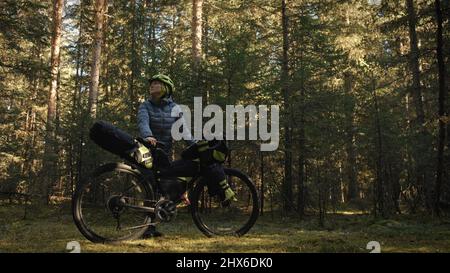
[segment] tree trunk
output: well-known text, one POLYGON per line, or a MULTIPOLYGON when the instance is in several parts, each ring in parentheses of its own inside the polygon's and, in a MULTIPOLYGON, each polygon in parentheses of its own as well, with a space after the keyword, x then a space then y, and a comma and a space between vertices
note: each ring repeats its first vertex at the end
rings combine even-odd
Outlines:
POLYGON ((79 75, 80 79, 78 87, 78 92, 77 107, 79 110, 81 112, 77 115, 79 119, 81 119, 79 126, 78 124, 77 141, 77 151, 76 167, 77 169, 75 182, 80 183, 82 175, 83 149, 84 137, 84 128, 86 116, 83 110, 81 110, 82 106, 81 98, 83 82, 81 76, 83 75, 85 66, 85 61, 87 58, 87 50, 83 48, 81 56, 80 72, 79 75))
POLYGON ((64 4, 64 0, 54 0, 53 5, 53 29, 51 45, 51 83, 48 98, 48 107, 46 129, 45 154, 46 158, 44 162, 43 170, 47 173, 47 181, 43 185, 41 192, 47 199, 51 193, 50 191, 55 170, 56 156, 54 147, 56 139, 55 138, 55 131, 56 111, 57 95, 58 75, 60 63, 60 49, 62 25, 62 16, 64 4))
POLYGON ((440 0, 435 0, 435 7, 436 17, 437 31, 436 35, 437 47, 437 60, 438 64, 439 86, 439 99, 438 97, 439 105, 439 128, 438 151, 438 160, 436 178, 435 196, 434 205, 434 210, 437 215, 440 215, 439 205, 442 186, 442 180, 444 169, 444 163, 445 133, 445 124, 444 119, 447 119, 447 115, 445 106, 446 94, 446 84, 445 80, 446 74, 446 69, 444 60, 443 45, 443 40, 442 27, 443 21, 440 0))
POLYGON ((208 59, 209 41, 209 37, 208 33, 209 25, 208 21, 209 9, 205 9, 203 13, 204 20, 202 37, 204 46, 202 58, 206 60, 205 63, 205 67, 202 67, 202 79, 204 80, 203 91, 203 95, 205 98, 206 103, 208 106, 210 99, 210 94, 209 90, 210 84, 208 77, 207 68, 208 70, 208 59))
POLYGON ((325 223, 325 218, 324 191, 324 187, 321 175, 320 168, 321 170, 320 166, 316 166, 317 176, 318 197, 319 217, 319 225, 320 227, 324 227, 325 223))
POLYGON ((351 100, 349 104, 349 111, 347 115, 345 135, 346 135, 346 139, 345 143, 347 158, 346 166, 347 166, 346 170, 348 181, 348 186, 347 190, 346 201, 350 201, 357 198, 358 188, 357 182, 356 163, 356 156, 354 139, 355 139, 354 117, 354 113, 355 105, 354 98, 352 94, 353 84, 353 77, 350 72, 346 72, 344 76, 344 87, 346 96, 351 100))
POLYGON ((265 198, 264 194, 265 190, 264 177, 264 156, 263 152, 260 152, 260 173, 261 179, 260 198, 260 215, 262 216, 264 213, 264 198, 265 198))
POLYGON ((148 77, 150 77, 157 72, 155 66, 157 57, 156 54, 156 30, 158 18, 157 20, 157 14, 155 0, 148 4, 148 6, 150 10, 150 27, 148 37, 147 45, 149 49, 150 53, 150 58, 147 58, 147 73, 148 77))
POLYGON ((60 95, 60 70, 58 70, 57 81, 58 82, 56 96, 56 106, 55 129, 55 144, 54 149, 57 160, 54 165, 55 169, 55 179, 52 179, 51 189, 50 190, 52 194, 57 196, 62 194, 62 181, 61 177, 62 177, 60 165, 58 159, 63 158, 63 155, 60 143, 62 142, 58 138, 61 134, 61 112, 60 108, 61 104, 60 95))
MULTIPOLYGON (((84 60, 84 50, 82 44, 82 37, 84 29, 84 17, 83 12, 84 4, 84 0, 81 0, 79 8, 80 9, 79 18, 79 29, 77 42, 76 59, 75 82, 72 106, 72 115, 73 119, 79 120, 80 114, 81 88, 82 83, 81 80, 81 75, 83 74, 84 60)), ((71 194, 73 194, 74 186, 76 181, 79 174, 75 169, 79 162, 79 158, 76 158, 77 150, 77 141, 79 138, 74 134, 73 139, 70 144, 71 148, 69 157, 69 161, 71 173, 70 175, 71 179, 71 194)), ((72 128, 73 132, 78 131, 78 133, 83 130, 75 129, 80 126, 80 124, 74 125, 72 128)))
POLYGON ((80 73, 80 68, 82 71, 82 63, 81 59, 82 47, 82 37, 84 28, 83 27, 83 17, 84 19, 83 10, 83 0, 81 0, 80 3, 79 9, 80 9, 79 17, 79 21, 78 38, 76 44, 76 59, 75 80, 75 86, 73 98, 73 111, 74 113, 77 108, 78 104, 77 102, 80 95, 81 96, 80 92, 78 91, 79 89, 80 81, 82 73, 80 73))
POLYGON ((420 82, 419 52, 416 28, 416 15, 413 0, 406 0, 407 9, 408 17, 408 21, 410 44, 410 51, 409 56, 410 68, 413 75, 413 80, 411 93, 413 98, 417 117, 416 116, 417 122, 420 126, 423 126, 425 117, 423 107, 422 94, 420 82))
POLYGON ((292 147, 291 124, 291 112, 289 92, 288 88, 289 86, 289 75, 288 52, 289 48, 288 31, 288 18, 286 12, 286 1, 282 0, 282 11, 281 17, 282 21, 283 41, 282 63, 281 74, 282 93, 283 95, 285 110, 285 118, 284 127, 285 141, 284 146, 285 150, 284 152, 285 156, 284 161, 284 178, 282 190, 283 200, 283 209, 287 212, 291 210, 292 202, 292 153, 291 149, 292 147))
POLYGON ((406 0, 407 11, 409 32, 410 44, 409 63, 412 74, 412 85, 410 90, 414 105, 416 114, 416 118, 413 127, 416 141, 415 146, 416 146, 414 155, 414 159, 416 163, 416 177, 417 185, 422 188, 422 192, 424 193, 425 201, 425 205, 428 211, 432 209, 432 200, 431 191, 432 189, 427 178, 427 166, 428 148, 427 134, 424 126, 425 122, 425 116, 423 107, 422 94, 420 80, 419 52, 416 28, 416 12, 415 12, 413 0, 406 0))
POLYGON ((64 0, 54 0, 53 7, 53 32, 51 44, 51 85, 49 93, 48 102, 47 125, 47 132, 51 131, 53 133, 55 119, 56 117, 56 113, 57 81, 60 63, 60 45, 61 41, 62 19, 62 15, 64 3, 64 0))
MULTIPOLYGON (((300 216, 301 217, 305 216, 304 215, 305 209, 305 197, 304 199, 305 193, 304 189, 305 185, 305 159, 304 150, 303 148, 300 152, 298 159, 298 165, 299 163, 298 170, 298 180, 298 188, 297 205, 297 209, 300 216)), ((304 143, 304 141, 300 141, 302 142, 304 143)), ((299 137, 302 138, 302 136, 299 137)), ((304 133, 303 136, 304 138, 304 133)), ((304 144, 303 145, 304 148, 304 144)))
POLYGON ((112 67, 111 62, 111 61, 114 57, 111 56, 111 52, 110 43, 107 38, 108 36, 109 31, 108 27, 112 24, 111 23, 107 16, 105 16, 103 30, 105 38, 103 40, 103 54, 105 58, 104 64, 102 69, 103 71, 101 72, 105 79, 103 84, 104 92, 104 100, 105 102, 109 102, 112 97, 113 97, 112 90, 111 74, 109 68, 112 67))
POLYGON ((193 80, 195 84, 195 92, 200 92, 199 88, 200 88, 201 73, 202 49, 202 30, 203 24, 202 20, 203 4, 203 0, 192 0, 192 20, 191 25, 192 31, 191 36, 192 42, 193 74, 193 80))
POLYGON ((299 143, 298 141, 299 146, 298 167, 298 188, 297 205, 297 209, 300 217, 304 217, 305 205, 305 200, 304 196, 305 194, 304 190, 305 184, 305 173, 306 151, 306 147, 305 124, 305 91, 304 82, 302 78, 300 89, 300 104, 301 110, 299 120, 299 143))
POLYGON ((105 10, 107 6, 107 0, 95 0, 95 36, 92 63, 91 70, 91 74, 89 94, 89 112, 92 118, 95 118, 97 114, 97 107, 98 93, 101 59, 101 54, 103 38, 103 26, 105 10))
POLYGON ((132 16, 131 21, 132 19, 131 34, 131 75, 129 81, 130 81, 129 86, 130 95, 129 97, 130 101, 129 105, 130 117, 131 124, 136 124, 136 113, 135 115, 136 110, 135 103, 136 105, 137 97, 135 87, 135 79, 137 74, 138 74, 136 46, 136 19, 137 15, 136 6, 136 0, 131 1, 132 9, 132 16))
POLYGON ((384 198, 385 192, 384 182, 383 167, 384 162, 383 157, 382 137, 381 130, 381 126, 379 116, 379 108, 378 101, 376 93, 376 84, 375 79, 372 79, 372 88, 374 104, 376 133, 377 131, 376 140, 377 159, 376 164, 376 185, 374 194, 375 194, 374 214, 376 217, 379 212, 383 218, 387 216, 386 210, 386 206, 384 198))
MULTIPOLYGON (((36 143, 36 112, 34 109, 33 105, 36 100, 38 95, 38 91, 40 88, 40 84, 42 80, 42 70, 33 70, 31 83, 30 88, 32 91, 32 95, 28 103, 29 103, 27 114, 27 121, 25 125, 25 130, 27 134, 26 148, 23 157, 26 158, 23 170, 22 175, 29 178, 29 188, 28 193, 32 194, 33 187, 35 186, 34 181, 35 174, 33 172, 33 162, 36 156, 36 151, 35 147, 36 143)), ((40 66, 43 67, 42 48, 35 46, 33 50, 33 54, 39 58, 40 66)))

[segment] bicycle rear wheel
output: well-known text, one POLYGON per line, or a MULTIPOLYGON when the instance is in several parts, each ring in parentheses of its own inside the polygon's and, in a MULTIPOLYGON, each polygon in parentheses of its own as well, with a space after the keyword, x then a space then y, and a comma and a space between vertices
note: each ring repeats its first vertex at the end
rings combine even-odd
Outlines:
POLYGON ((257 220, 259 213, 259 201, 256 188, 249 177, 238 170, 234 169, 224 168, 227 180, 231 188, 236 194, 237 201, 231 201, 228 205, 224 206, 220 201, 218 196, 210 197, 207 188, 206 183, 202 181, 196 185, 190 197, 191 205, 191 212, 194 222, 199 229, 208 237, 215 236, 242 236, 250 230, 257 220))
POLYGON ((154 195, 151 186, 145 182, 138 172, 127 165, 119 163, 110 163, 97 168, 91 176, 90 176, 78 186, 74 194, 72 208, 73 218, 77 227, 84 236, 89 240, 95 243, 111 243, 140 238, 150 225, 151 221, 150 213, 133 207, 151 206, 154 195))

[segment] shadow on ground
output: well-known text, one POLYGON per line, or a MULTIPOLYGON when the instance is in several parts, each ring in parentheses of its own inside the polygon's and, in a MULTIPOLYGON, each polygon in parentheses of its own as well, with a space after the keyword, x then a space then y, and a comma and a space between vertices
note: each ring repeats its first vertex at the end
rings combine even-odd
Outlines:
POLYGON ((450 221, 446 219, 433 219, 416 215, 408 215, 396 216, 388 220, 375 220, 371 215, 348 212, 327 215, 326 222, 324 228, 318 225, 316 217, 307 217, 301 221, 295 216, 289 218, 273 217, 269 214, 259 218, 256 224, 246 236, 240 238, 234 237, 225 237, 207 238, 195 227, 189 214, 181 212, 173 222, 161 225, 157 228, 164 233, 164 237, 131 241, 115 245, 94 244, 85 239, 79 232, 73 222, 69 206, 46 208, 29 208, 26 219, 23 219, 23 206, 15 205, 1 205, 0 210, 0 252, 68 252, 65 247, 69 241, 79 241, 82 252, 271 252, 370 252, 366 248, 368 241, 379 241, 382 252, 450 252, 450 221))

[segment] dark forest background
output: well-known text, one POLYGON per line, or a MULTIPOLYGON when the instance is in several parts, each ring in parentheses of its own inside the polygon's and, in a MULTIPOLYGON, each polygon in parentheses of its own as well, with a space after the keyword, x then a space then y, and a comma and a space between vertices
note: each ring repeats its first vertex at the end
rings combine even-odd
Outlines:
MULTIPOLYGON (((286 216, 300 217, 313 214, 323 221, 327 212, 349 208, 387 217, 400 213, 413 214, 423 212, 437 216, 445 215, 450 207, 450 188, 449 57, 449 1, 429 0, 376 1, 372 0, 325 1, 321 0, 232 0, 108 0, 46 1, 0 0, 0 198, 10 202, 37 202, 43 200, 53 203, 70 199, 77 181, 100 164, 117 159, 94 145, 86 135, 93 120, 107 120, 133 134, 137 134, 136 114, 138 105, 148 96, 148 78, 157 73, 168 74, 176 84, 175 101, 192 106, 194 96, 202 96, 205 104, 280 104, 280 146, 276 152, 259 152, 259 141, 236 142, 228 165, 238 167, 250 175, 260 192, 262 213, 279 212, 286 216)), ((181 142, 174 153, 176 158, 183 147, 181 142)))

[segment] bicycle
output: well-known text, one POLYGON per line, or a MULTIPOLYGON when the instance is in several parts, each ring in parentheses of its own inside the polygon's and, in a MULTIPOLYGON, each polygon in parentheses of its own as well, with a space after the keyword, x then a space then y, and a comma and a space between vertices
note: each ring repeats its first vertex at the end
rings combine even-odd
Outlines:
POLYGON ((222 202, 217 196, 209 197, 208 188, 200 170, 189 180, 177 177, 175 185, 181 186, 181 192, 175 200, 169 199, 166 193, 162 191, 164 179, 174 178, 167 175, 162 176, 161 171, 168 161, 167 155, 161 157, 162 143, 158 141, 155 147, 144 141, 141 142, 150 150, 156 159, 151 170, 145 168, 128 160, 127 164, 123 163, 109 163, 99 167, 76 187, 73 198, 72 209, 74 222, 81 233, 89 240, 95 243, 113 243, 141 238, 149 226, 172 221, 177 216, 177 208, 186 203, 184 196, 188 196, 189 203, 188 207, 195 225, 205 236, 243 236, 250 230, 257 220, 259 213, 259 206, 257 190, 251 179, 238 169, 224 168, 228 183, 236 195, 237 201, 222 202))

